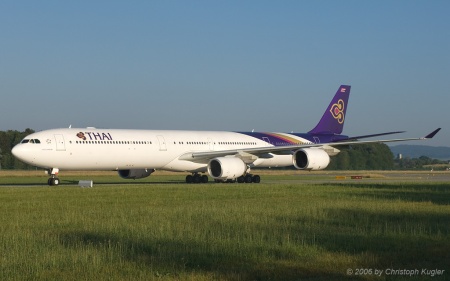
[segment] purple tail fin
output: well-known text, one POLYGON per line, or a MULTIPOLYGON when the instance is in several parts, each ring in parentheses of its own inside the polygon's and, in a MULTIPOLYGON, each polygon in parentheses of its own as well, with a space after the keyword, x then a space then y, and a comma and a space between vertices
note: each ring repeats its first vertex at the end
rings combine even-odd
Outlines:
POLYGON ((345 85, 341 85, 335 95, 331 102, 324 113, 321 119, 314 129, 313 129, 307 133, 314 134, 342 134, 344 124, 350 91, 351 86, 345 85))

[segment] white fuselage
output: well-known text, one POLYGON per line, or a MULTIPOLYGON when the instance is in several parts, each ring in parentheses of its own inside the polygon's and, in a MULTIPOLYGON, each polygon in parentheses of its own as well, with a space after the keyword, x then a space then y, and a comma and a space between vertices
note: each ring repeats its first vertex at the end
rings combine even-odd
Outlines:
MULTIPOLYGON (((176 171, 205 172, 208 164, 178 159, 182 155, 192 152, 200 152, 232 150, 243 148, 269 147, 273 145, 264 140, 248 135, 234 132, 212 131, 129 130, 84 128, 80 129, 70 128, 68 129, 56 129, 39 132, 27 136, 23 142, 15 147, 13 152, 16 157, 29 164, 47 169, 56 168, 64 170, 113 170, 136 169, 158 169, 176 171)), ((286 166, 292 165, 292 155, 268 154, 264 157, 260 157, 253 162, 251 166, 269 167, 286 166)), ((309 143, 309 141, 297 136, 289 135, 289 137, 303 143, 309 143)))

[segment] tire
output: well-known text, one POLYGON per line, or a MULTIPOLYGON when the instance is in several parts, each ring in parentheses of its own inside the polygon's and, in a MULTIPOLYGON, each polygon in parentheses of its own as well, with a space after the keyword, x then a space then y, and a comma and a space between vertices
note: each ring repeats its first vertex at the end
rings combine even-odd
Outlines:
POLYGON ((201 182, 201 176, 197 174, 196 173, 193 177, 193 182, 197 184, 201 182))
POLYGON ((201 183, 208 183, 209 179, 207 175, 202 175, 201 178, 201 183))
POLYGON ((252 175, 249 175, 249 174, 245 176, 245 183, 252 183, 252 175))
POLYGON ((260 183, 260 176, 258 175, 254 175, 252 179, 253 183, 260 183))
POLYGON ((193 176, 191 175, 187 175, 186 178, 186 183, 192 183, 193 181, 193 176))
POLYGON ((49 178, 48 181, 48 185, 51 186, 58 186, 60 182, 59 178, 49 178))

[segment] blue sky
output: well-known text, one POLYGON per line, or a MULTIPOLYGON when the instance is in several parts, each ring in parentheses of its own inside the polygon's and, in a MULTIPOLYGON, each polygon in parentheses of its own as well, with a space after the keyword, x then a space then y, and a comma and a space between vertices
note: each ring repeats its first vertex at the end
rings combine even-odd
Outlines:
POLYGON ((405 129, 404 137, 421 136, 440 126, 444 129, 432 140, 422 144, 450 146, 449 114, 450 98, 450 1, 345 1, 0 1, 0 130, 31 128, 37 130, 71 126, 76 127, 93 126, 103 128, 232 130, 239 131, 307 131, 315 126, 340 84, 348 84, 352 86, 344 134, 358 135, 405 129))

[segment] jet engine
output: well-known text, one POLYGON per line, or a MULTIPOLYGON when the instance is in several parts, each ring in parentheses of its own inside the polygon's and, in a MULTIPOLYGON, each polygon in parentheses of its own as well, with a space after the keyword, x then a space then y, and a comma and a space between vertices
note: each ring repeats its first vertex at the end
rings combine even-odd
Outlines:
POLYGON ((293 164, 295 168, 302 170, 320 170, 325 169, 328 165, 330 161, 330 157, 324 150, 316 148, 304 148, 306 149, 301 149, 294 152, 293 157, 293 164))
POLYGON ((230 157, 219 157, 210 160, 208 164, 208 172, 211 177, 218 180, 222 180, 235 179, 243 175, 247 170, 247 166, 240 158, 230 157))
POLYGON ((118 173, 121 178, 128 179, 138 179, 147 177, 156 170, 152 169, 131 169, 129 170, 118 170, 118 173))

